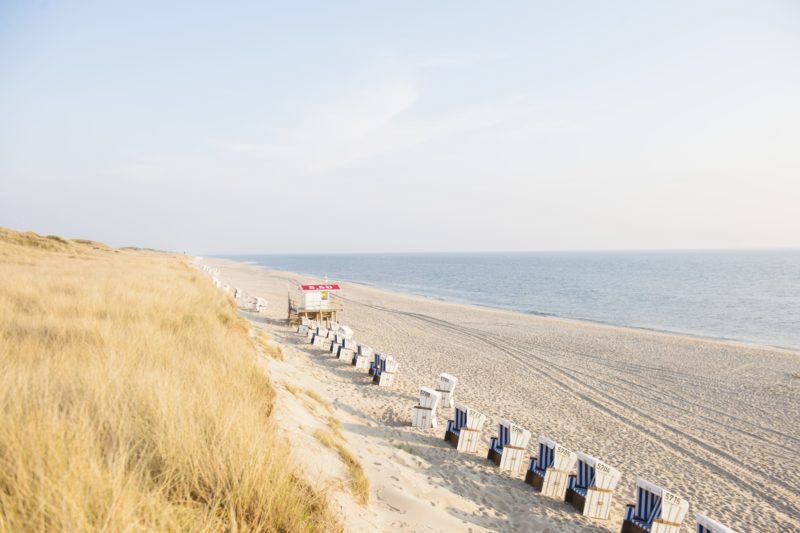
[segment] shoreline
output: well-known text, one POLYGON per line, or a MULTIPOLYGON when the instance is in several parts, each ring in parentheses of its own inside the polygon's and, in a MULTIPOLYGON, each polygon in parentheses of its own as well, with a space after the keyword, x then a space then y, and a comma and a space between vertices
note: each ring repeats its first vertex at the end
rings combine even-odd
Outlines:
MULTIPOLYGON (((362 281, 341 278, 336 281, 374 290, 381 291, 403 297, 417 297, 428 301, 439 302, 472 307, 478 309, 509 312, 519 315, 557 320, 574 323, 625 329, 626 330, 646 332, 674 336, 682 338, 727 344, 750 348, 774 350, 784 352, 793 353, 800 356, 800 347, 785 346, 768 344, 745 340, 691 333, 653 327, 628 325, 587 318, 569 317, 541 312, 523 311, 511 308, 474 302, 454 300, 443 297, 396 289, 362 281)), ((260 268, 266 272, 270 272, 312 279, 318 281, 324 279, 315 274, 293 271, 288 271, 272 268, 253 261, 244 261, 221 256, 206 256, 206 257, 260 268)))

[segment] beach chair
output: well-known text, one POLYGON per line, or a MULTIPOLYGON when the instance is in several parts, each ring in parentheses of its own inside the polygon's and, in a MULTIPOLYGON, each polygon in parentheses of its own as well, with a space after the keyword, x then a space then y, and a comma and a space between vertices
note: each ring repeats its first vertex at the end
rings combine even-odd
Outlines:
POLYGON ((354 344, 351 340, 346 338, 342 338, 340 343, 337 346, 336 353, 336 357, 341 360, 346 361, 349 363, 353 361, 352 360, 354 355, 354 344))
POLYGON ((531 457, 526 475, 525 482, 531 485, 545 496, 559 500, 565 499, 568 482, 568 477, 575 465, 578 456, 574 452, 542 435, 538 440, 538 454, 537 458, 531 457))
POLYGON ((736 533, 734 530, 715 521, 702 514, 696 514, 697 533, 736 533))
POLYGON ((636 484, 637 497, 636 503, 627 505, 622 526, 621 533, 679 533, 685 516, 688 510, 689 505, 687 501, 672 493, 645 480, 639 479, 636 484))
POLYGON ((372 348, 363 344, 357 344, 356 348, 356 352, 351 362, 351 364, 357 368, 370 368, 371 357, 373 356, 373 352, 372 348))
POLYGON ((414 407, 412 418, 412 426, 425 429, 434 428, 438 426, 437 411, 442 395, 433 389, 426 387, 421 387, 419 393, 419 404, 414 407))
POLYGON ((379 352, 375 352, 373 355, 373 360, 370 366, 369 371, 369 375, 374 376, 375 372, 376 372, 376 368, 380 366, 383 355, 379 352))
POLYGON ((337 333, 332 336, 329 350, 333 355, 338 357, 338 348, 342 345, 345 340, 343 336, 337 333))
POLYGON ((311 339, 311 345, 316 346, 322 347, 324 343, 324 339, 326 338, 327 334, 327 330, 319 326, 316 331, 313 335, 311 339))
POLYGON ((491 440, 487 458, 499 466, 501 470, 505 470, 514 473, 518 473, 522 468, 524 462, 525 452, 531 437, 531 432, 505 419, 501 418, 498 427, 498 437, 491 437, 491 440))
POLYGON ((399 369, 399 363, 390 356, 381 356, 380 363, 376 368, 375 372, 373 375, 373 382, 381 386, 390 386, 394 383, 394 378, 399 369))
POLYGON ((586 454, 577 451, 577 475, 569 475, 566 501, 569 502, 585 516, 600 519, 608 519, 613 493, 621 477, 621 473, 616 469, 586 454))
POLYGON ((234 289, 234 298, 240 298, 243 294, 240 288, 238 288, 238 287, 234 289))
POLYGON ((304 336, 307 335, 307 334, 309 330, 308 326, 302 324, 298 326, 297 333, 304 336))
POLYGON ((300 324, 304 326, 310 327, 312 322, 308 317, 304 316, 300 318, 300 324))
POLYGON ((338 322, 334 321, 330 321, 329 326, 328 324, 329 329, 335 332, 338 332, 339 326, 338 322))
POLYGON ((454 392, 458 379, 450 374, 443 373, 440 374, 438 383, 436 389, 436 391, 440 393, 442 397, 442 405, 446 407, 453 408, 454 404, 454 392))
POLYGON ((267 305, 267 303, 265 299, 258 297, 256 297, 254 303, 254 308, 255 312, 259 313, 266 309, 267 305))
POLYGON ((448 420, 447 427, 444 439, 449 442, 460 452, 476 452, 480 437, 480 433, 486 418, 483 414, 460 403, 455 403, 455 416, 453 420, 448 420))

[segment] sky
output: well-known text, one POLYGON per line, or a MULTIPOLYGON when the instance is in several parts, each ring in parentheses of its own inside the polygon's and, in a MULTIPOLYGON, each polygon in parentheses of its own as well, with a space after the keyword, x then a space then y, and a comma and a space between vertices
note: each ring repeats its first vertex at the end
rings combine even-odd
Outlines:
POLYGON ((202 254, 735 248, 800 248, 800 1, 554 2, 64 2, 0 0, 0 226, 105 242, 202 254))

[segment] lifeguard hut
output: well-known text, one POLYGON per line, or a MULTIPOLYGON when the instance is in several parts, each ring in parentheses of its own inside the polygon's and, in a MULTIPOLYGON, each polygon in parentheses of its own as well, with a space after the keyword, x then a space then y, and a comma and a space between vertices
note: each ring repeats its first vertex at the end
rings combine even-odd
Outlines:
POLYGON ((333 283, 324 283, 322 284, 300 284, 295 297, 289 291, 288 302, 288 321, 290 326, 298 325, 302 317, 306 317, 319 323, 329 323, 336 320, 337 312, 342 309, 341 303, 333 300, 333 293, 341 291, 340 285, 333 283))

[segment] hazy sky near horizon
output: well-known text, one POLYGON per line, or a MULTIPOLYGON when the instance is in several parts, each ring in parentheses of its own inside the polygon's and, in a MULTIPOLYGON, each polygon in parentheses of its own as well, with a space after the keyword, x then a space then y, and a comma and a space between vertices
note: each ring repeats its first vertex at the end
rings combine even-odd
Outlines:
POLYGON ((800 247, 800 1, 559 2, 295 2, 50 2, 0 1, 0 227, 195 253, 233 253, 800 247))

